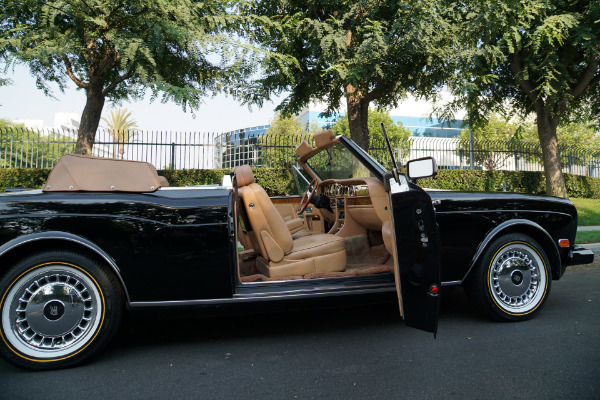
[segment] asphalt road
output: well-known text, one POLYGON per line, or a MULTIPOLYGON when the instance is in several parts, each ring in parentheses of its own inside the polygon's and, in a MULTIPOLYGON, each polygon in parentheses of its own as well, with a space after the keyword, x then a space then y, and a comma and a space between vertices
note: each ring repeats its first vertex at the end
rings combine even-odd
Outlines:
POLYGON ((0 399, 314 399, 394 399, 600 399, 600 268, 582 268, 567 272, 561 281, 555 281, 548 301, 541 314, 532 320, 520 323, 497 323, 479 316, 469 306, 461 289, 444 295, 438 338, 406 327, 400 319, 394 305, 390 305, 284 314, 160 322, 137 322, 100 356, 83 366, 66 370, 38 373, 22 371, 0 361, 0 399))

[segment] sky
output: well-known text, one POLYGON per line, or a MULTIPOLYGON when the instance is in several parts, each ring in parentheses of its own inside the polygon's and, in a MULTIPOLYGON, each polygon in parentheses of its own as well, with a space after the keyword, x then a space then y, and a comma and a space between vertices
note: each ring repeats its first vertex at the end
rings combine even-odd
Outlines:
MULTIPOLYGON (((274 109, 278 103, 266 102, 262 108, 242 106, 230 97, 219 95, 213 98, 207 97, 193 116, 191 112, 183 112, 181 107, 173 103, 163 103, 158 99, 151 103, 148 96, 143 100, 129 103, 123 102, 117 107, 108 101, 104 106, 103 116, 109 115, 109 110, 116 108, 127 108, 141 130, 150 131, 195 132, 224 132, 254 126, 270 124, 275 114, 274 109)), ((54 127, 54 114, 58 112, 73 112, 80 115, 85 105, 85 94, 83 90, 77 89, 74 83, 69 80, 66 91, 62 94, 56 85, 51 86, 56 99, 47 96, 40 90, 36 88, 35 81, 25 66, 17 66, 2 78, 12 79, 12 84, 0 87, 0 119, 15 120, 43 120, 46 127, 54 127)), ((102 120, 100 126, 106 125, 102 120)))
MULTIPOLYGON (((242 106, 235 100, 224 95, 220 95, 213 97, 207 97, 193 115, 190 111, 184 112, 181 107, 171 102, 163 103, 158 99, 150 103, 150 95, 141 101, 123 102, 117 106, 107 101, 103 109, 103 116, 108 116, 111 109, 126 108, 130 111, 140 130, 147 131, 172 132, 227 132, 239 129, 270 124, 275 115, 275 107, 283 100, 283 96, 271 102, 265 102, 262 108, 242 106)), ((26 66, 16 65, 3 78, 11 79, 13 84, 0 87, 0 119, 15 120, 43 120, 44 127, 53 128, 55 112, 71 112, 80 116, 85 104, 85 92, 68 79, 66 91, 62 94, 56 85, 52 84, 54 98, 47 96, 40 90, 36 88, 35 81, 26 66)), ((390 115, 425 117, 431 112, 431 104, 424 100, 417 100, 409 96, 398 108, 390 111, 390 115)), ((324 110, 324 105, 318 104, 311 106, 311 110, 324 110)), ((464 120, 464 111, 460 111, 455 117, 464 120)), ((442 91, 442 97, 445 101, 449 100, 449 94, 442 91)), ((100 121, 100 128, 105 128, 106 122, 100 121)))

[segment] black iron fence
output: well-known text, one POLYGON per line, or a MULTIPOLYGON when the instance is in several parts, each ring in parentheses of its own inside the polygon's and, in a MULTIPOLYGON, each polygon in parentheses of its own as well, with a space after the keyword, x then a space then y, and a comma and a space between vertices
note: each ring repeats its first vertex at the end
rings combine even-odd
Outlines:
MULTIPOLYGON (((114 138, 110 131, 98 131, 93 149, 93 155, 151 162, 159 169, 199 169, 228 168, 247 163, 254 166, 289 167, 296 159, 295 148, 303 139, 313 144, 311 135, 273 135, 249 132, 209 133, 152 131, 148 132, 134 131, 114 138)), ((435 157, 440 168, 461 169, 543 171, 541 151, 539 144, 510 141, 464 141, 454 138, 413 137, 407 140, 392 143, 397 161, 403 164, 409 159, 427 156, 435 157)), ((0 129, 0 168, 51 168, 61 156, 74 151, 77 133, 73 131, 50 131, 23 129, 0 129)), ((560 147, 563 172, 600 178, 600 150, 588 151, 575 147, 560 147)), ((369 153, 385 166, 390 167, 390 158, 385 143, 372 142, 369 153)))

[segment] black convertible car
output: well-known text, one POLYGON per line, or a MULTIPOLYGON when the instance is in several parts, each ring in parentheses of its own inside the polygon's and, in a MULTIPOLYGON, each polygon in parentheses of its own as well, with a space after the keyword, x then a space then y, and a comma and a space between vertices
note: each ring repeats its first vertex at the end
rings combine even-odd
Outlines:
POLYGON ((306 305, 325 298, 328 303, 398 298, 402 317, 409 326, 436 333, 441 287, 464 285, 473 302, 494 318, 513 321, 530 318, 539 311, 550 293, 551 281, 559 279, 568 265, 592 262, 593 253, 573 245, 577 224, 577 212, 570 200, 521 194, 425 191, 414 183, 416 179, 433 176, 437 169, 432 158, 409 161, 406 174, 386 170, 353 142, 327 131, 315 135, 315 148, 304 141, 297 149, 296 180, 306 188, 304 196, 270 198, 254 180, 250 166, 235 167, 232 186, 169 187, 151 164, 71 155, 63 157, 53 170, 44 188, 0 195, 0 352, 7 361, 22 367, 40 370, 76 365, 96 353, 114 337, 124 312, 188 311, 193 313, 241 309, 259 312, 269 306, 306 305))

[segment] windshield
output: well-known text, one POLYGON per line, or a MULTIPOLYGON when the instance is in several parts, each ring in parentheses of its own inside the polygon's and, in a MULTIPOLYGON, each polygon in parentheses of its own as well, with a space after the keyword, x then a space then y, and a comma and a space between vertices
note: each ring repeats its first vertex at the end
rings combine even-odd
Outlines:
MULTIPOLYGON (((350 150, 341 143, 336 143, 331 147, 316 154, 307 161, 308 166, 316 173, 320 180, 337 179, 343 179, 373 177, 380 178, 369 169, 356 158, 350 150)), ((366 155, 370 163, 375 163, 381 170, 386 171, 377 162, 363 152, 362 156, 366 155)))

